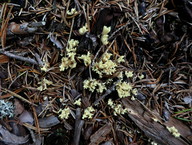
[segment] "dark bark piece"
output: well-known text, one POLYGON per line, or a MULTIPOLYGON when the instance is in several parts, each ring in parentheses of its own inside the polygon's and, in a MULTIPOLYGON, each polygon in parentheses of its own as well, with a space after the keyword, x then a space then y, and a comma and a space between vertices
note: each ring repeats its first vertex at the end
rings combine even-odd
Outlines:
POLYGON ((192 135, 192 133, 188 127, 178 120, 175 119, 171 117, 170 116, 169 121, 165 122, 161 122, 161 123, 153 121, 154 116, 156 116, 156 118, 160 118, 160 117, 157 113, 153 111, 147 110, 137 101, 131 101, 127 99, 123 99, 122 101, 124 105, 128 110, 129 111, 128 115, 134 122, 146 135, 148 137, 152 139, 159 144, 166 145, 174 145, 172 144, 179 145, 188 145, 187 138, 188 136, 192 135), (166 128, 166 126, 171 127, 173 126, 178 129, 178 131, 181 135, 181 137, 175 138, 166 128))
POLYGON ((7 130, 1 125, 0 126, 0 132, 1 136, 0 141, 2 141, 7 144, 22 144, 27 143, 29 139, 28 135, 23 137, 24 136, 17 136, 11 133, 7 130))
POLYGON ((72 145, 79 145, 79 142, 82 128, 84 124, 84 120, 81 120, 81 112, 80 108, 77 108, 76 110, 76 114, 75 129, 74 136, 72 145))
POLYGON ((60 123, 60 122, 57 117, 56 117, 52 115, 52 116, 41 118, 39 120, 39 126, 42 128, 50 128, 60 123))
POLYGON ((90 137, 90 144, 88 145, 98 145, 106 139, 106 135, 110 133, 112 129, 112 127, 110 123, 108 124, 107 124, 102 127, 97 131, 90 137))

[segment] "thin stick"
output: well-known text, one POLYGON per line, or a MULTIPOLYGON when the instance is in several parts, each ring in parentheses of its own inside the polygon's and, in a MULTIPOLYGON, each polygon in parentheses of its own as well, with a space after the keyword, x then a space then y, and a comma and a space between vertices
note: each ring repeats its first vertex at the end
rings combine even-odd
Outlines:
POLYGON ((95 105, 96 105, 108 95, 112 93, 111 92, 115 90, 115 87, 116 85, 120 80, 116 81, 112 86, 112 87, 107 90, 106 90, 105 94, 104 94, 97 100, 92 104, 95 105))
POLYGON ((38 65, 38 62, 31 58, 28 58, 14 54, 7 51, 0 50, 0 53, 12 58, 13 58, 23 61, 33 64, 38 65))
POLYGON ((8 92, 12 95, 24 101, 25 102, 29 103, 29 104, 37 106, 36 104, 32 103, 28 100, 17 94, 16 93, 4 88, 2 88, 3 90, 8 92))
POLYGON ((80 108, 77 108, 76 110, 76 114, 75 129, 74 136, 72 145, 79 145, 80 136, 81 134, 81 130, 84 124, 84 120, 81 120, 81 112, 80 108))

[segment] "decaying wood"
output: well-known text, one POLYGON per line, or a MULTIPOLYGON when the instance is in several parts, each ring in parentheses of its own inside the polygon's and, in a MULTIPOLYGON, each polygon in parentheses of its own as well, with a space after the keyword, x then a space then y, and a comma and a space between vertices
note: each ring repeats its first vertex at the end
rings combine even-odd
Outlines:
POLYGON ((75 130, 74 134, 73 141, 72 145, 79 145, 80 137, 82 128, 84 124, 84 120, 81 119, 81 112, 80 108, 77 108, 76 111, 76 115, 75 126, 75 130))
POLYGON ((89 145, 98 145, 103 141, 106 139, 106 135, 110 133, 112 129, 112 127, 110 123, 107 124, 102 127, 97 131, 90 137, 90 141, 89 145))
POLYGON ((23 137, 17 136, 11 133, 1 125, 0 126, 0 135, 1 133, 0 141, 2 141, 7 144, 23 144, 27 142, 28 142, 29 138, 29 136, 28 135, 23 137))
POLYGON ((42 128, 50 128, 54 126, 59 124, 60 122, 57 117, 52 115, 53 116, 50 116, 38 119, 39 123, 39 126, 42 128))
POLYGON ((192 134, 191 130, 188 127, 178 120, 175 119, 171 117, 170 118, 168 122, 156 122, 151 118, 158 119, 161 117, 156 113, 154 113, 154 111, 147 110, 137 101, 131 101, 127 99, 123 99, 122 101, 124 105, 128 110, 128 115, 134 122, 146 135, 147 136, 155 141, 156 143, 164 145, 189 145, 189 142, 187 138, 192 134), (171 127, 173 126, 178 129, 178 130, 181 135, 181 137, 177 138, 172 135, 166 128, 166 126, 171 127))
POLYGON ((12 22, 8 27, 7 33, 8 35, 19 34, 24 34, 33 33, 37 31, 38 27, 44 26, 45 24, 45 22, 38 22, 26 23, 18 24, 14 22, 12 22))
POLYGON ((7 51, 0 50, 0 54, 1 53, 9 57, 23 61, 33 64, 38 65, 37 61, 31 58, 29 58, 21 56, 11 53, 7 51))

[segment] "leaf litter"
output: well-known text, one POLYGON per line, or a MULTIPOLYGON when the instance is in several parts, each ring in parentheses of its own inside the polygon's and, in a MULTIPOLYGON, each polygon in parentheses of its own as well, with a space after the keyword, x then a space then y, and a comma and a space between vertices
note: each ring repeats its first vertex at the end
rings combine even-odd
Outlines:
POLYGON ((1 38, 0 57, 0 100, 8 104, 13 104, 13 115, 7 114, 0 116, 1 134, 0 141, 6 144, 70 144, 143 144, 191 144, 192 114, 191 106, 192 86, 192 42, 191 31, 192 5, 190 0, 171 1, 165 0, 134 0, 124 1, 96 0, 92 1, 86 0, 81 1, 75 0, 60 1, 56 0, 17 0, 2 0, 0 4, 0 34, 1 38), (176 138, 167 128, 172 128, 178 133, 176 138), (85 114, 90 117, 84 119, 85 114), (60 117, 65 115, 65 119, 60 117))

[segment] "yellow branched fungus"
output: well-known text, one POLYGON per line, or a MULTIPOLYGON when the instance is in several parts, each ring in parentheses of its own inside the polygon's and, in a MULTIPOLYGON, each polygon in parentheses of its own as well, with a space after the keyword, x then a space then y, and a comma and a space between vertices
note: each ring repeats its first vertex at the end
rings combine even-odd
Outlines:
POLYGON ((180 137, 181 134, 179 133, 177 129, 173 126, 171 127, 166 127, 171 134, 176 137, 180 137))
POLYGON ((110 99, 108 100, 108 104, 113 110, 114 108, 114 112, 113 112, 116 117, 118 114, 123 114, 127 113, 127 109, 122 107, 122 105, 120 104, 116 104, 110 99))
POLYGON ((79 33, 82 35, 83 35, 87 32, 88 32, 87 22, 84 26, 79 29, 79 33))
POLYGON ((67 57, 63 57, 61 61, 62 61, 60 66, 58 67, 60 67, 60 71, 63 71, 69 68, 75 68, 77 64, 76 59, 75 61, 75 57, 76 53, 68 53, 71 54, 67 57))
POLYGON ((58 116, 62 119, 68 119, 70 114, 70 111, 69 107, 66 108, 62 110, 61 108, 58 113, 62 113, 58 116))
POLYGON ((73 15, 77 13, 77 12, 75 8, 71 8, 73 9, 67 11, 67 15, 73 15))
POLYGON ((84 115, 83 113, 82 119, 89 118, 87 119, 92 119, 93 115, 94 115, 95 109, 91 106, 89 107, 84 110, 84 115))
POLYGON ((88 89, 89 91, 94 92, 95 90, 100 93, 101 93, 105 90, 106 90, 105 84, 100 82, 95 79, 91 79, 87 80, 84 80, 83 84, 85 85, 83 85, 84 89, 88 89))
POLYGON ((87 66, 91 64, 91 55, 89 51, 87 54, 88 55, 82 55, 79 57, 78 58, 83 60, 86 67, 87 66))
POLYGON ((119 82, 118 84, 117 82, 116 89, 120 98, 124 98, 131 95, 131 92, 132 88, 131 84, 130 84, 126 82, 119 82))
POLYGON ((138 77, 140 80, 144 78, 144 75, 143 74, 139 74, 138 77))
POLYGON ((48 85, 54 84, 51 82, 53 81, 50 81, 44 78, 41 82, 38 82, 39 86, 40 85, 37 89, 41 91, 46 90, 48 85))
POLYGON ((108 101, 108 105, 113 108, 114 104, 112 100, 113 99, 109 99, 108 101))
POLYGON ((127 78, 132 78, 133 76, 133 71, 125 71, 125 74, 127 78))
POLYGON ((76 50, 76 46, 78 46, 79 42, 80 41, 72 39, 68 41, 68 45, 67 52, 75 52, 76 50))
POLYGON ((118 64, 119 63, 125 62, 125 56, 120 56, 117 60, 118 64))
POLYGON ((108 36, 109 38, 108 34, 111 30, 111 27, 104 26, 103 29, 101 37, 101 43, 102 41, 103 45, 107 45, 109 43, 108 40, 108 36))
POLYGON ((116 73, 116 66, 118 65, 111 60, 110 59, 110 58, 112 54, 108 53, 105 53, 102 57, 100 61, 95 63, 92 69, 98 74, 99 74, 100 79, 101 78, 103 74, 110 75, 112 75, 115 71, 116 73))
POLYGON ((104 26, 103 28, 102 35, 106 35, 111 31, 111 27, 104 26))
POLYGON ((103 93, 104 90, 106 90, 106 87, 104 83, 100 83, 98 82, 97 86, 99 87, 95 90, 99 93, 103 93))
POLYGON ((41 68, 42 71, 47 72, 49 67, 50 67, 50 64, 47 62, 45 62, 43 66, 41 68))
POLYGON ((63 57, 61 61, 62 61, 59 67, 60 67, 60 71, 63 71, 69 68, 75 68, 77 64, 76 59, 75 61, 76 51, 76 47, 79 43, 79 41, 72 39, 70 41, 69 39, 68 45, 69 45, 67 49, 66 48, 67 54, 66 53, 67 57, 63 57))
POLYGON ((81 106, 81 98, 80 98, 74 102, 74 106, 75 105, 81 106))
POLYGON ((136 88, 132 89, 132 94, 136 96, 138 92, 136 88))

